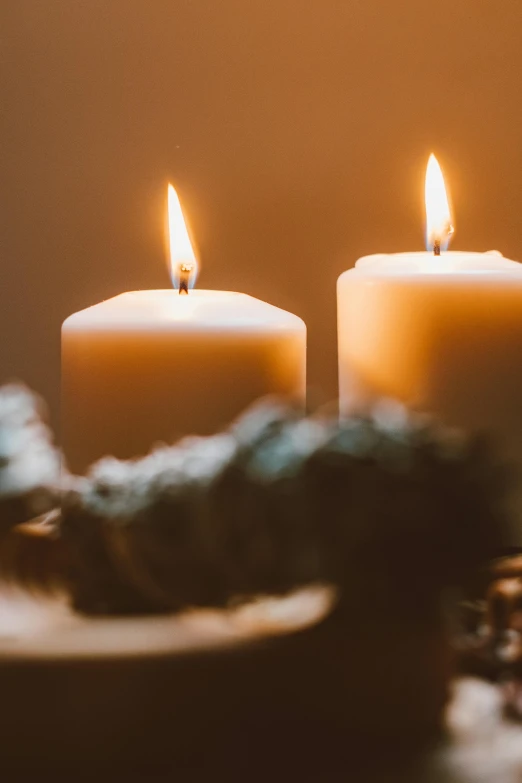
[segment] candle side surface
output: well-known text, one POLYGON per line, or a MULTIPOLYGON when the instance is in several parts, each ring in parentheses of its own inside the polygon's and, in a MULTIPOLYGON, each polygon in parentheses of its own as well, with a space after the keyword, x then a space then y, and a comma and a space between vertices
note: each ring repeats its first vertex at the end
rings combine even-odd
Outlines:
POLYGON ((306 378, 306 327, 298 317, 245 295, 219 292, 202 292, 180 297, 174 291, 125 294, 75 314, 65 321, 62 330, 62 423, 64 452, 70 469, 81 474, 95 460, 106 455, 128 458, 146 454, 156 443, 172 443, 186 434, 208 435, 224 427, 246 407, 260 397, 271 394, 286 397, 304 406, 306 378))
MULTIPOLYGON (((399 400, 411 409, 436 415, 444 423, 488 436, 502 458, 516 466, 522 484, 522 265, 488 254, 446 254, 459 257, 447 259, 446 270, 427 274, 417 269, 422 260, 432 261, 432 255, 419 253, 364 259, 357 267, 342 274, 338 281, 338 330, 340 407, 343 415, 368 410, 383 396, 399 400), (479 257, 480 265, 474 270, 475 256, 479 257)), ((516 537, 522 543, 522 490, 516 504, 521 523, 516 537)))

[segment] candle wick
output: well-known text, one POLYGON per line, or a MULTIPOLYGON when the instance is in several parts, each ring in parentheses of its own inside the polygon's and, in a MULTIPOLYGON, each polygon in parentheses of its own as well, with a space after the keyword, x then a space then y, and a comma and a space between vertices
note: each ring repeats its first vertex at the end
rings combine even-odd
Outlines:
POLYGON ((444 239, 444 247, 446 248, 450 238, 454 232, 454 228, 452 224, 448 221, 440 235, 434 239, 433 247, 434 255, 437 256, 441 256, 442 242, 444 239))
POLYGON ((183 263, 180 268, 179 291, 179 295, 188 295, 189 291, 189 282, 191 273, 193 272, 194 266, 193 264, 183 263))

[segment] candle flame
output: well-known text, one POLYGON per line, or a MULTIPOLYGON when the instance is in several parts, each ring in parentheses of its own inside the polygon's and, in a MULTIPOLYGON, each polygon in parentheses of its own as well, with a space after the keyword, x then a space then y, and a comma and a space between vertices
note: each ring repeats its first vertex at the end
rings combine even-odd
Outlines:
POLYGON ((450 238, 454 230, 451 220, 451 213, 443 175, 439 164, 435 156, 431 154, 427 166, 425 186, 426 220, 426 246, 428 250, 447 250, 450 238))
POLYGON ((170 269, 173 286, 177 289, 193 288, 197 275, 197 263, 178 196, 173 186, 168 184, 168 223, 170 258, 170 269))

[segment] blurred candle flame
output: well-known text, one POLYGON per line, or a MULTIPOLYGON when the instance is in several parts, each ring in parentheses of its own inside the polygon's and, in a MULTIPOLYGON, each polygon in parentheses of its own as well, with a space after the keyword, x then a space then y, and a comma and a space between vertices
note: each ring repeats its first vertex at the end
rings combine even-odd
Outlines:
POLYGON ((431 154, 427 165, 425 185, 426 220, 426 246, 428 250, 447 250, 450 238, 454 230, 451 220, 451 215, 448 197, 441 168, 435 156, 431 154))
POLYGON ((193 288, 196 281, 198 268, 194 251, 192 246, 179 199, 175 188, 169 183, 168 188, 168 223, 170 266, 171 277, 174 288, 178 289, 181 280, 185 279, 189 288, 193 288))

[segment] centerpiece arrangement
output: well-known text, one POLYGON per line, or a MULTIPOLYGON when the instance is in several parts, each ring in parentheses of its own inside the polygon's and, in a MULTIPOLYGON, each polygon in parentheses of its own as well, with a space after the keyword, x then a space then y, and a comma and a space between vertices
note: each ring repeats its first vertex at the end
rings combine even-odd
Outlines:
POLYGON ((522 656, 518 606, 522 568, 517 557, 494 561, 520 544, 522 526, 515 468, 520 461, 519 368, 513 357, 521 327, 522 268, 496 253, 448 253, 446 244, 453 230, 440 167, 431 157, 426 182, 428 252, 364 258, 338 283, 340 396, 341 415, 305 414, 306 327, 298 317, 242 294, 192 290, 198 267, 175 190, 169 188, 169 232, 173 290, 127 293, 71 316, 63 325, 63 455, 57 451, 37 397, 20 385, 0 387, 0 571, 3 581, 61 608, 39 624, 39 633, 0 633, 0 657, 6 660, 87 661, 165 657, 182 669, 178 707, 189 714, 175 752, 197 747, 199 730, 221 748, 250 720, 255 734, 261 725, 275 747, 278 727, 287 726, 290 758, 305 737, 337 753, 347 732, 415 745, 441 735, 451 683, 459 671, 502 683, 505 711, 518 717, 522 708, 519 686, 522 656))

